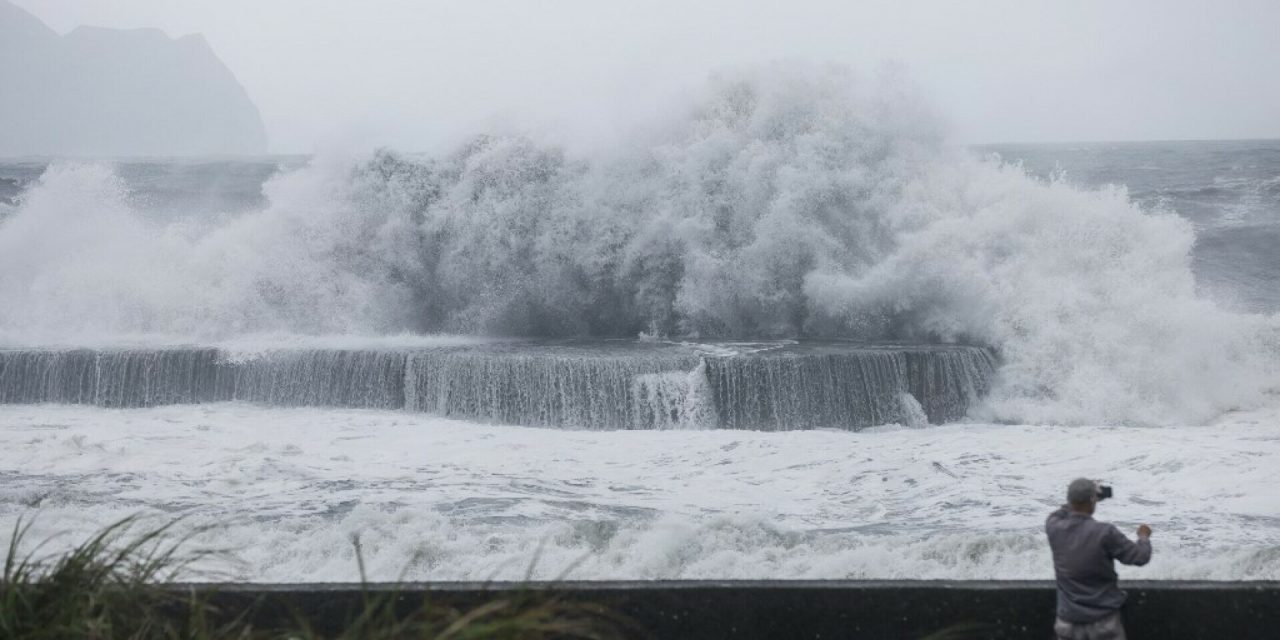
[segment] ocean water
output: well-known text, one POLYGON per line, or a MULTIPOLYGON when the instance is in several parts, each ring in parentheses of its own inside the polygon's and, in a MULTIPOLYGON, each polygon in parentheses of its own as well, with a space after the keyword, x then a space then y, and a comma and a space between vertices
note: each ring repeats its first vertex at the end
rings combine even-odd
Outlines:
POLYGON ((487 579, 525 576, 588 578, 1044 578, 1051 574, 1040 526, 1074 476, 1109 479, 1118 494, 1100 513, 1129 529, 1144 521, 1155 527, 1156 561, 1122 576, 1160 578, 1280 579, 1280 500, 1275 493, 1280 402, 1280 140, 955 147, 919 98, 830 69, 767 68, 716 77, 680 118, 652 126, 616 151, 587 153, 529 136, 479 136, 450 152, 428 157, 385 151, 351 157, 0 162, 0 350, 26 355, 20 380, 0 357, 0 395, 21 388, 0 410, 0 530, 34 515, 33 538, 66 531, 70 540, 132 513, 217 526, 198 542, 233 549, 237 558, 209 568, 247 580, 348 580, 356 578, 351 539, 358 534, 374 579, 487 579), (990 375, 884 358, 838 362, 821 344, 890 345, 921 350, 974 349, 990 375), (539 340, 615 340, 637 354, 667 345, 692 352, 666 359, 549 350, 539 340), (223 395, 190 395, 199 371, 241 370, 223 395), (353 392, 333 371, 364 371, 353 392), (428 366, 411 384, 406 361, 417 356, 428 366), (599 398, 643 399, 624 411, 599 398), (181 367, 161 352, 193 353, 181 367))
POLYGON ((1035 175, 1046 178, 1059 174, 1070 182, 1092 189, 1114 184, 1125 186, 1131 199, 1148 208, 1170 210, 1194 224, 1196 235, 1192 264, 1200 292, 1231 308, 1262 313, 1275 313, 1280 305, 1280 140, 1236 140, 1025 145, 988 145, 974 149, 980 153, 994 153, 1006 161, 1021 163, 1035 175))
POLYGON ((521 580, 530 572, 539 579, 768 579, 791 578, 1050 579, 1053 574, 1041 525, 1076 475, 1104 477, 1114 485, 1117 497, 1100 505, 1098 516, 1130 533, 1143 521, 1154 528, 1155 560, 1144 568, 1120 568, 1121 577, 1143 579, 1275 579, 1280 576, 1280 499, 1272 489, 1280 479, 1280 411, 1237 412, 1205 426, 1101 427, 959 424, 921 428, 889 427, 859 432, 820 430, 777 432, 731 430, 591 431, 485 425, 398 411, 269 407, 225 404, 108 410, 77 406, 0 405, 0 506, 7 527, 20 515, 35 518, 30 539, 69 542, 130 514, 149 514, 153 523, 184 515, 184 524, 214 526, 195 545, 234 551, 233 557, 202 567, 211 574, 256 581, 358 581, 352 536, 358 536, 372 580, 521 580))

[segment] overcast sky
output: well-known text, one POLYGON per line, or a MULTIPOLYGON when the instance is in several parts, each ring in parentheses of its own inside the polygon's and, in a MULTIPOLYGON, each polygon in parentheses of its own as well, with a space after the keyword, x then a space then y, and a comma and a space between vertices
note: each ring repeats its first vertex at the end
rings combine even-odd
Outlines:
POLYGON ((603 138, 672 103, 717 68, 782 59, 842 62, 871 72, 889 62, 904 66, 949 122, 961 142, 1118 140, 1280 137, 1280 0, 1158 1, 829 1, 616 1, 202 0, 14 0, 59 32, 83 24, 113 27, 158 27, 173 36, 202 32, 259 106, 275 152, 310 152, 333 144, 383 144, 407 150, 431 150, 498 122, 571 130, 580 136, 603 138))

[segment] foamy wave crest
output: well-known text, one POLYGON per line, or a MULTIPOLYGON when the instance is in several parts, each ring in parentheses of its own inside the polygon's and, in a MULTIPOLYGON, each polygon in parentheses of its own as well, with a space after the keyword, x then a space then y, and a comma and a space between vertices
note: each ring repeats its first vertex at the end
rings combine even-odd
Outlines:
POLYGON ((982 411, 988 418, 1024 422, 1176 423, 1205 421, 1228 409, 1258 405, 1276 384, 1277 319, 1230 313, 1197 296, 1189 259, 1194 236, 1189 222, 1171 213, 1139 210, 1120 187, 1088 193, 1059 182, 1030 181, 1019 168, 969 159, 950 164, 911 184, 887 214, 896 227, 894 247, 875 266, 862 271, 813 272, 806 280, 806 292, 817 307, 853 326, 887 322, 917 335, 970 340, 998 347, 1003 359, 1002 379, 982 411))
POLYGON ((218 226, 201 228, 187 223, 162 225, 139 214, 129 207, 130 196, 108 166, 89 164, 54 164, 23 197, 19 209, 0 229, 0 337, 42 342, 116 335, 164 335, 167 339, 211 339, 261 332, 336 333, 395 331, 407 327, 411 304, 402 274, 396 272, 395 237, 413 238, 410 228, 395 229, 395 221, 378 215, 378 202, 353 207, 361 196, 361 182, 353 178, 350 166, 321 163, 273 180, 264 187, 272 205, 218 226))
POLYGON ((447 332, 557 336, 830 337, 972 341, 996 347, 1003 359, 1002 381, 984 410, 985 418, 1016 421, 1161 423, 1205 420, 1226 409, 1256 405, 1276 382, 1277 320, 1226 313, 1196 296, 1189 261, 1193 230, 1176 215, 1138 209, 1121 189, 1091 192, 1034 180, 1018 168, 974 158, 946 144, 939 124, 913 92, 893 77, 866 80, 839 68, 776 65, 717 75, 684 117, 654 128, 622 151, 587 156, 520 136, 480 136, 441 158, 410 158, 386 151, 356 162, 324 158, 266 184, 267 208, 206 228, 148 223, 131 211, 119 182, 101 166, 53 166, 0 226, 0 331, 14 336, 161 333, 224 339, 253 332, 350 333, 447 332))

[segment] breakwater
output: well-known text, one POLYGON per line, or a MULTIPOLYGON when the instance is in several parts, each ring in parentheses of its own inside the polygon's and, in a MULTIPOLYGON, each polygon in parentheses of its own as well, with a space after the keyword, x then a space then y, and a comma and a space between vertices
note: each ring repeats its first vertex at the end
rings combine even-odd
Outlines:
POLYGON ((402 409, 452 417, 521 425, 608 429, 719 428, 780 430, 830 427, 854 429, 883 423, 939 423, 958 419, 989 390, 996 364, 994 356, 984 348, 953 345, 872 345, 848 343, 782 343, 748 346, 609 341, 557 341, 515 342, 424 348, 312 349, 271 349, 246 355, 210 347, 102 349, 0 349, 0 403, 65 403, 117 408, 244 400, 265 405, 402 409))

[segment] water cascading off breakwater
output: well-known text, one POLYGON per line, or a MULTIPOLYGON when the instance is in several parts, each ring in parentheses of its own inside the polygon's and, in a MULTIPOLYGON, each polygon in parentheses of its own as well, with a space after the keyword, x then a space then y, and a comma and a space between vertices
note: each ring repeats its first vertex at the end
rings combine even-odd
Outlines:
POLYGON ((754 345, 746 348, 623 341, 563 341, 403 349, 278 349, 246 357, 212 348, 102 349, 0 349, 0 403, 68 403, 120 408, 246 400, 267 405, 404 409, 452 417, 521 425, 600 429, 721 428, 780 430, 829 427, 852 429, 885 423, 939 423, 959 419, 990 387, 996 361, 984 348, 952 345, 870 345, 843 343, 754 345))

